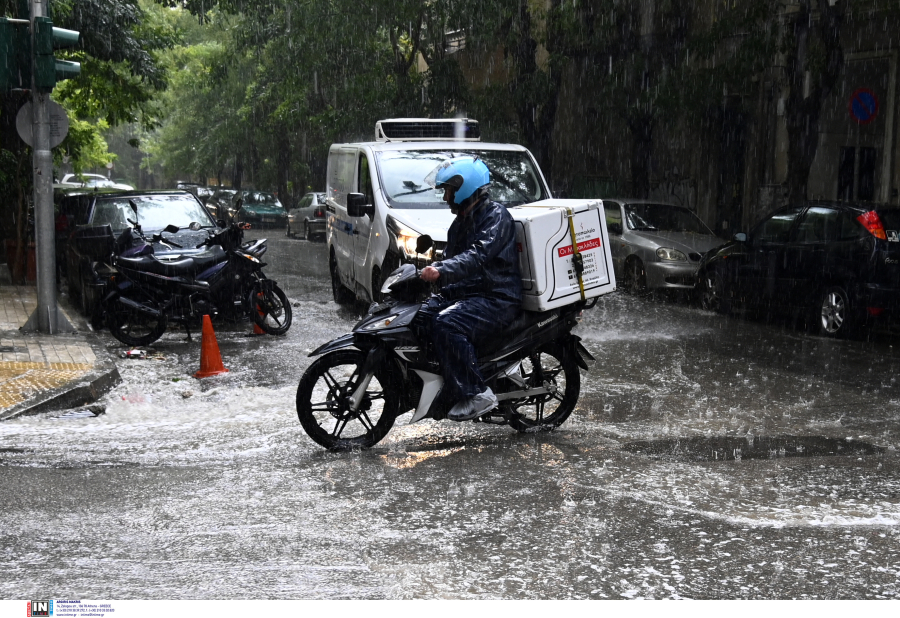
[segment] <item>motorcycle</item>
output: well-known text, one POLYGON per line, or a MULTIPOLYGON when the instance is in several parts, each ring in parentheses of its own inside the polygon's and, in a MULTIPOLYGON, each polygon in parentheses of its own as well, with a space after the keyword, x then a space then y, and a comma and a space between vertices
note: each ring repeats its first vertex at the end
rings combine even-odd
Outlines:
MULTIPOLYGON (((183 325, 190 341, 190 326, 199 324, 204 315, 241 320, 249 316, 265 333, 282 336, 291 327, 292 309, 284 292, 261 271, 265 265, 260 259, 267 250, 266 238, 243 243, 243 229, 233 221, 225 228, 209 234, 195 249, 204 249, 199 252, 188 251, 171 259, 161 259, 154 254, 154 243, 176 248, 183 248, 162 233, 177 233, 180 228, 170 225, 147 240, 136 220, 128 219, 133 228, 126 229, 115 242, 115 248, 107 263, 95 263, 95 275, 106 282, 106 292, 99 307, 114 338, 129 346, 148 345, 161 337, 170 321, 183 325)), ((132 201, 131 208, 137 214, 137 207, 132 201)), ((199 231, 199 224, 188 229, 199 231)))
MULTIPOLYGON (((419 278, 417 262, 404 264, 390 274, 380 291, 388 297, 381 303, 372 303, 366 316, 350 332, 323 345, 309 354, 318 357, 301 377, 295 401, 300 424, 312 440, 329 450, 338 451, 371 447, 385 437, 399 415, 414 409, 410 424, 426 418, 444 419, 455 402, 442 390, 443 378, 430 341, 421 340, 415 318, 431 287, 419 278)), ((551 430, 562 424, 574 410, 580 391, 580 369, 589 370, 585 359, 594 359, 571 331, 581 319, 582 311, 596 304, 596 298, 540 313, 526 311, 502 332, 477 346, 480 370, 499 401, 498 408, 472 421, 510 426, 520 432, 551 430)), ((419 238, 416 253, 423 254, 434 244, 428 235, 419 238)))

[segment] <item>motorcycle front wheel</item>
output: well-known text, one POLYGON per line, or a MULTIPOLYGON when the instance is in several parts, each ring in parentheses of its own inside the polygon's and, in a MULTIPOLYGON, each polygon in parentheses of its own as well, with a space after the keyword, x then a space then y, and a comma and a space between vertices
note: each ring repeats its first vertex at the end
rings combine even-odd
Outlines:
MULTIPOLYGON (((140 311, 121 302, 121 298, 116 298, 107 309, 107 321, 111 334, 119 341, 130 346, 146 346, 158 340, 166 330, 167 324, 166 316, 162 314, 157 317, 140 311)), ((156 308, 158 304, 147 299, 135 299, 135 301, 156 308)))
POLYGON ((378 368, 369 382, 356 411, 351 410, 351 397, 361 383, 360 371, 366 356, 359 350, 337 350, 317 359, 303 375, 298 386, 296 402, 298 417, 303 428, 312 440, 329 450, 340 451, 370 447, 383 439, 392 427, 399 409, 399 400, 396 388, 391 388, 389 376, 383 368, 378 368))
POLYGON ((292 308, 285 294, 277 285, 263 286, 257 284, 252 291, 250 299, 251 312, 254 322, 266 333, 272 335, 283 335, 289 330, 292 320, 292 308))
MULTIPOLYGON (((520 365, 518 378, 524 382, 527 389, 540 389, 544 392, 504 402, 504 407, 509 414, 509 424, 519 432, 530 432, 555 429, 565 421, 574 409, 580 393, 580 375, 577 363, 573 355, 577 352, 561 345, 553 344, 543 348, 538 352, 524 359, 520 365)), ((520 386, 512 385, 513 390, 522 390, 520 386)))

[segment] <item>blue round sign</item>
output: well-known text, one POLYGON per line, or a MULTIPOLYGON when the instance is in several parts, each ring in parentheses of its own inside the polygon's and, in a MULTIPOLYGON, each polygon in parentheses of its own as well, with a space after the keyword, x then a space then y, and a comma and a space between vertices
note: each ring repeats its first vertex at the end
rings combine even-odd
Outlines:
POLYGON ((872 90, 865 88, 859 88, 851 95, 848 108, 851 116, 855 119, 858 124, 863 125, 870 123, 876 118, 879 110, 879 102, 877 97, 872 90))

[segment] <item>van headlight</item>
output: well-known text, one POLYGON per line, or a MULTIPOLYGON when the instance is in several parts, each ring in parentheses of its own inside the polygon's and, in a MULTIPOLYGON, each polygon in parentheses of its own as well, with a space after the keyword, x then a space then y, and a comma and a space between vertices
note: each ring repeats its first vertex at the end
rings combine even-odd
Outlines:
POLYGON ((670 248, 661 247, 656 250, 656 254, 659 259, 663 261, 687 261, 686 255, 680 251, 670 248))
POLYGON ((420 233, 398 222, 391 217, 388 217, 387 222, 388 229, 395 240, 398 249, 406 258, 414 258, 420 255, 424 256, 426 259, 430 259, 432 255, 431 249, 424 254, 416 254, 416 244, 419 237, 420 233))

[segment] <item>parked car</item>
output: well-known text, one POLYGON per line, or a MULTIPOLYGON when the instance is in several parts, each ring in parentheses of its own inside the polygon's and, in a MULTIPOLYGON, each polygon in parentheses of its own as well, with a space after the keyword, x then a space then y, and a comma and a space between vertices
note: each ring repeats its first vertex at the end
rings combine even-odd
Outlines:
POLYGON ((115 237, 131 225, 128 219, 135 220, 131 202, 137 206, 137 220, 148 237, 171 224, 181 228, 178 233, 165 235, 173 244, 156 243, 154 247, 156 255, 190 255, 208 235, 207 230, 218 228, 217 224, 196 197, 186 191, 98 191, 70 190, 61 195, 58 202, 57 235, 64 238, 62 242, 69 293, 73 300, 78 302, 83 313, 89 317, 98 303, 100 286, 95 280, 91 267, 92 262, 107 258, 112 249, 109 243, 109 229, 115 237))
POLYGON ((287 227, 286 232, 287 236, 296 236, 298 231, 308 241, 315 237, 324 238, 326 233, 325 202, 325 192, 307 193, 299 202, 296 208, 289 210, 287 217, 287 227))
POLYGON ((231 189, 216 189, 206 201, 205 205, 215 219, 229 223, 234 215, 235 206, 233 204, 234 198, 238 191, 231 189))
POLYGON ((64 175, 57 187, 58 188, 99 188, 123 190, 132 190, 135 188, 130 185, 114 182, 106 177, 99 174, 77 174, 72 173, 64 175))
POLYGON ((726 243, 708 228, 699 217, 685 207, 645 200, 603 198, 604 205, 616 278, 627 292, 640 293, 650 290, 692 290, 696 282, 696 275, 703 253, 726 243))
POLYGON ((705 256, 700 267, 699 299, 704 308, 727 312, 739 303, 780 311, 786 310, 801 317, 806 325, 825 336, 844 336, 872 319, 885 317, 895 312, 900 304, 900 207, 877 204, 815 201, 787 207, 768 215, 748 234, 737 234, 733 241, 705 256))
POLYGON ((255 227, 281 227, 286 225, 287 219, 287 213, 281 203, 275 195, 265 192, 253 190, 244 190, 232 197, 232 207, 237 209, 237 200, 243 200, 243 205, 236 215, 238 221, 250 224, 255 227))
POLYGON ((205 205, 214 192, 213 188, 197 185, 193 186, 185 187, 184 189, 196 197, 205 205))

